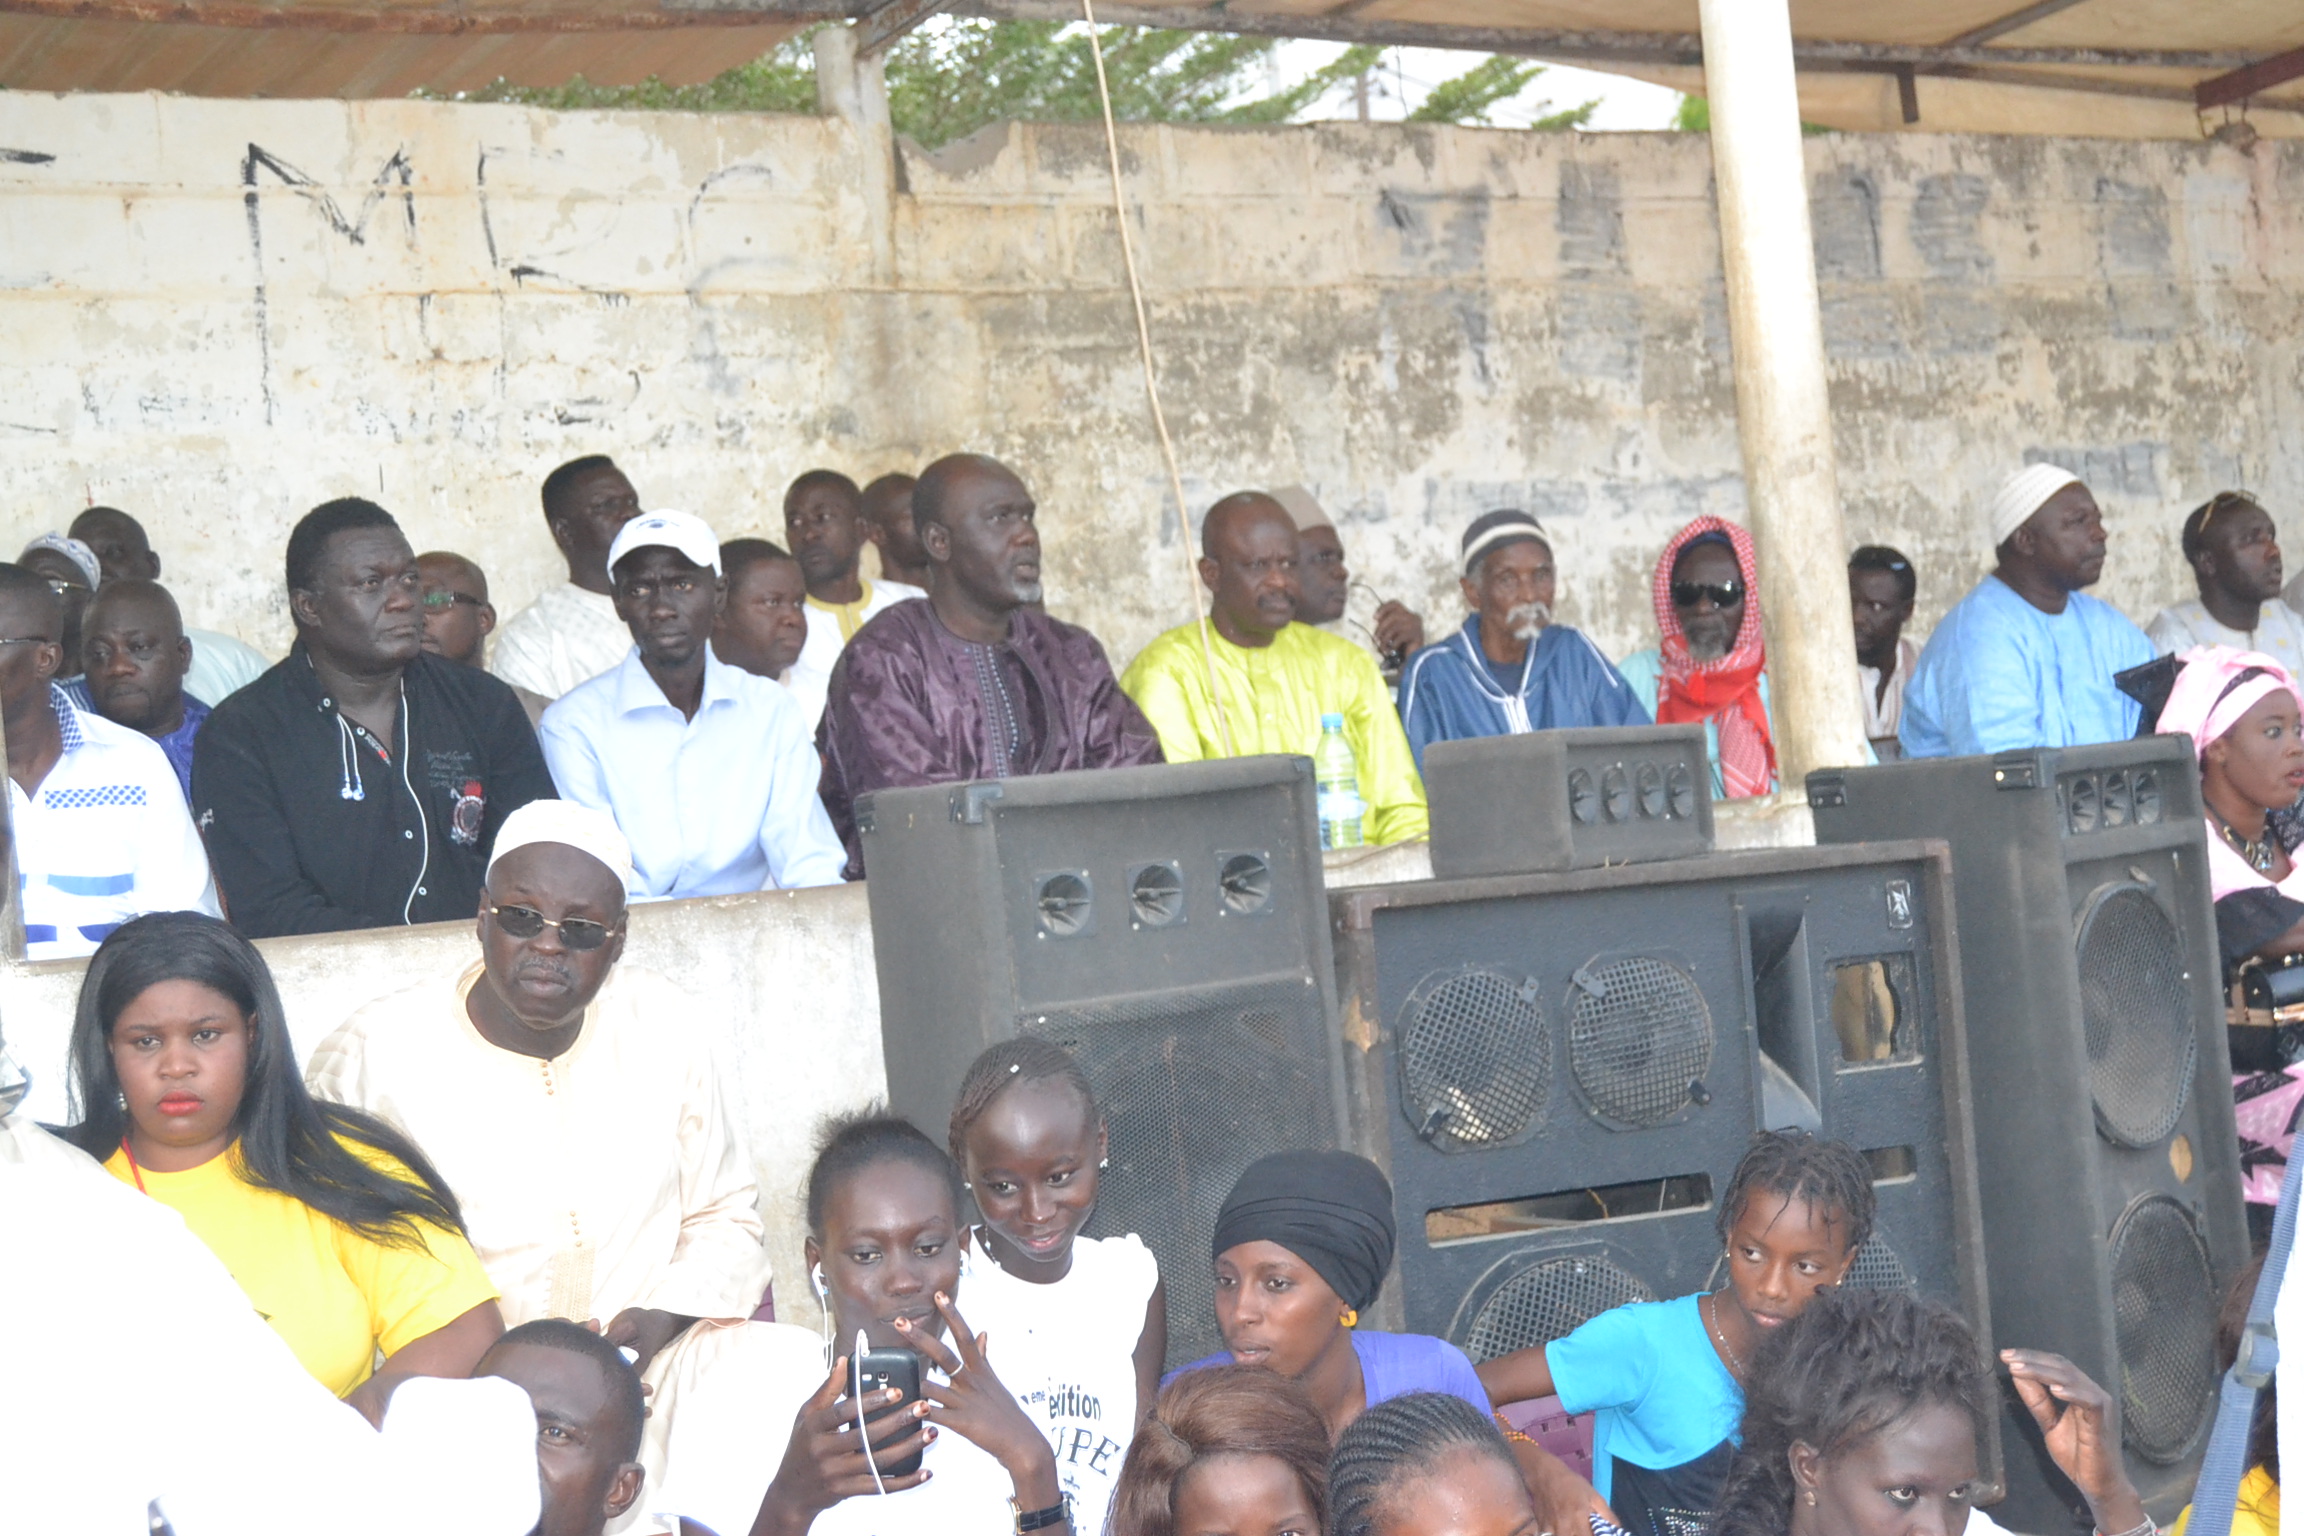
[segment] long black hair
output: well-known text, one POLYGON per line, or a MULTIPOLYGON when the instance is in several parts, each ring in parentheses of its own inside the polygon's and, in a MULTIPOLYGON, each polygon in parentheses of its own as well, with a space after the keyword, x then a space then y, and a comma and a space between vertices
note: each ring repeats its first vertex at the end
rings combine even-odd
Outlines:
POLYGON ((1436 1460, 1451 1452, 1466 1450, 1488 1457, 1519 1475, 1518 1466, 1494 1419, 1453 1394, 1415 1391, 1369 1407, 1339 1435, 1331 1460, 1328 1492, 1331 1536, 1371 1536, 1386 1502, 1406 1484, 1431 1476, 1436 1460))
POLYGON ((1740 1447, 1733 1462, 1711 1536, 1786 1536, 1796 1492, 1789 1454, 1797 1442, 1829 1458, 1858 1447, 1916 1409, 1938 1405, 1958 1408, 1969 1417, 1981 1444, 1992 1402, 1976 1339, 1960 1315, 1941 1305, 1898 1291, 1821 1289, 1800 1315, 1764 1342, 1747 1389, 1740 1447))
POLYGON ((422 1153, 403 1135, 370 1115, 312 1098, 301 1079, 274 981, 260 953, 225 922, 193 911, 146 914, 120 926, 97 948, 79 994, 70 1047, 70 1100, 74 1121, 63 1137, 101 1161, 120 1148, 129 1126, 110 1044, 119 1015, 151 986, 173 981, 192 981, 229 999, 248 1018, 249 1040, 241 1100, 235 1115, 234 1171, 247 1182, 291 1197, 377 1243, 412 1249, 424 1247, 419 1220, 461 1234, 465 1229, 456 1199, 422 1153))

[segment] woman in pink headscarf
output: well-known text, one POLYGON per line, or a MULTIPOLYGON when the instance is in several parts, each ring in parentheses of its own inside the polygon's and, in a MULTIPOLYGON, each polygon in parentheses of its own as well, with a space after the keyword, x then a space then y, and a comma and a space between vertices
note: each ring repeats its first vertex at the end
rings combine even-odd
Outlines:
POLYGON ((2295 805, 2304 788, 2304 693, 2281 665, 2265 654, 2204 646, 2181 653, 2183 666, 2156 724, 2160 733, 2192 736, 2199 757, 2208 833, 2208 866, 2225 986, 2240 982, 2247 1012, 2231 1015, 2236 1108, 2252 1223, 2261 1226, 2277 1199, 2304 1094, 2304 1029, 2293 1023, 2267 1028, 2274 999, 2268 977, 2290 978, 2304 951, 2304 865, 2299 865, 2297 836, 2274 813, 2295 805))

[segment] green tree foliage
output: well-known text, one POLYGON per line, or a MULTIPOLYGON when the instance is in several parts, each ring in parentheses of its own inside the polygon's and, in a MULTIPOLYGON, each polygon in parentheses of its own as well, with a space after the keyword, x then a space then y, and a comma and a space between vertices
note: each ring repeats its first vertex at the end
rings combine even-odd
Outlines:
MULTIPOLYGON (((1066 22, 953 20, 915 30, 890 49, 884 70, 895 130, 930 148, 1003 120, 1093 122, 1101 116, 1093 57, 1085 28, 1066 22)), ((1099 29, 1115 118, 1127 122, 1281 123, 1293 120, 1339 88, 1380 65, 1382 50, 1356 45, 1316 72, 1275 91, 1266 84, 1267 64, 1278 40, 1189 31, 1112 27, 1099 29)), ((454 99, 514 103, 560 109, 628 109, 712 112, 813 112, 816 100, 811 49, 802 36, 703 84, 673 87, 653 78, 634 86, 599 86, 581 79, 556 88, 515 87, 502 81, 454 99)), ((1437 87, 1413 116, 1416 120, 1477 123, 1535 79, 1541 66, 1495 56, 1437 87)), ((1543 117, 1531 126, 1549 130, 1582 126, 1596 102, 1543 117)))
POLYGON ((1674 131, 1693 133, 1708 133, 1710 129, 1709 99, 1701 96, 1682 95, 1672 126, 1674 131))

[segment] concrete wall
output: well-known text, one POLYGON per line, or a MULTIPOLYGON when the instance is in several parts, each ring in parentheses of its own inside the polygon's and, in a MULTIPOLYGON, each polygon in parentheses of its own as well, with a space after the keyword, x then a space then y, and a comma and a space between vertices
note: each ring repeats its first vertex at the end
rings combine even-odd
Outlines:
MULTIPOLYGON (((1120 659, 1187 612, 1173 524, 1145 413, 1099 135, 1081 128, 999 127, 934 155, 902 150, 891 210, 865 206, 865 142, 841 119, 553 113, 406 102, 248 102, 0 93, 0 535, 20 539, 97 498, 147 517, 192 620, 285 645, 278 551, 295 516, 329 495, 371 494, 402 515, 416 544, 460 547, 489 567, 507 613, 556 572, 534 496, 542 472, 579 451, 615 452, 652 503, 700 509, 725 533, 778 529, 781 485, 815 463, 867 476, 961 447, 994 451, 1023 469, 1045 507, 1051 606, 1098 629, 1120 659)), ((1396 126, 1126 131, 1124 149, 1165 387, 1194 510, 1236 485, 1304 480, 1331 502, 1363 579, 1454 622, 1451 549, 1471 514, 1519 502, 1560 530, 1567 614, 1618 653, 1652 639, 1645 580, 1654 549, 1681 519, 1742 508, 1705 140, 1681 136, 1574 136, 1396 126)), ((2226 483, 2256 487, 2291 526, 2304 488, 2304 146, 1837 136, 1808 141, 1850 535, 1896 542, 1921 561, 1926 622, 1984 567, 1981 501, 2009 467, 2041 455, 2079 467, 2113 513, 2116 541, 2103 593, 2141 617, 2185 588, 2173 538, 2180 510, 2226 483)))

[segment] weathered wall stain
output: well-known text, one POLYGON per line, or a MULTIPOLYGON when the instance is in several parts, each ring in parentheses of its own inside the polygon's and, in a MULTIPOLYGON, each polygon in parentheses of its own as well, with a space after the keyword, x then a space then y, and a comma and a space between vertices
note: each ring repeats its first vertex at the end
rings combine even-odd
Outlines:
MULTIPOLYGON (((0 144, 73 146, 0 157, 0 482, 18 539, 63 522, 92 495, 146 517, 191 620, 286 645, 279 549, 296 516, 330 495, 378 496, 422 547, 459 547, 483 563, 507 612, 557 573, 535 492, 550 466, 584 451, 615 453, 652 503, 698 509, 724 533, 779 532, 782 485, 818 463, 867 477, 965 447, 1015 462, 1040 499, 1052 606, 1098 630, 1120 660, 1187 612, 1173 510, 1150 432, 1099 136, 1077 128, 996 127, 936 153, 900 153, 892 278, 875 278, 860 142, 837 119, 584 113, 413 103, 226 102, 0 94, 0 144)), ((1652 641, 1647 584, 1657 546, 1687 516, 1744 513, 1707 144, 1700 138, 1329 125, 1264 131, 1128 128, 1122 138, 1134 229, 1191 520, 1226 490, 1300 480, 1328 501, 1368 586, 1426 607, 1437 634, 1459 616, 1454 551, 1464 522, 1495 505, 1525 505, 1558 536, 1565 616, 1618 654, 1652 641)), ((2185 587, 2174 538, 2182 511, 2222 484, 2247 483, 2291 523, 2304 480, 2304 148, 1835 136, 1808 141, 1841 479, 1851 539, 1896 543, 1919 562, 1926 623, 1985 567, 1984 500, 2027 455, 2070 464, 2097 485, 2115 540, 2103 595, 2141 617, 2185 587)))

